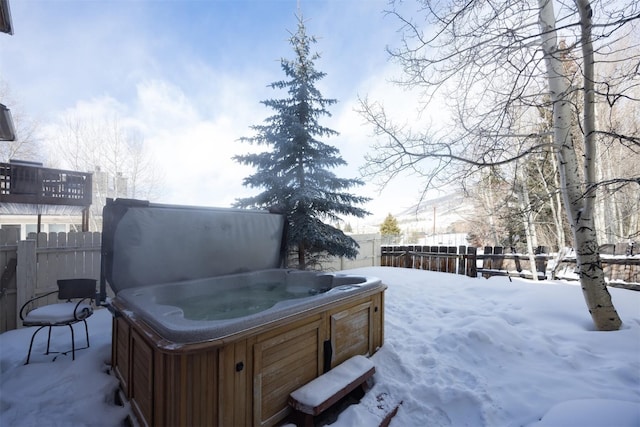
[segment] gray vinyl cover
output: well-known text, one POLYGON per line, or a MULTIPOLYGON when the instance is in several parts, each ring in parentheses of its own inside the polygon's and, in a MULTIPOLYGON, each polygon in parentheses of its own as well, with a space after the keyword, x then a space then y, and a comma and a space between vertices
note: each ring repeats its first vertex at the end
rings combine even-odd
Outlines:
POLYGON ((283 251, 284 216, 266 211, 218 208, 205 208, 152 204, 138 200, 109 200, 103 211, 102 282, 106 281, 116 293, 123 289, 281 267, 283 251))

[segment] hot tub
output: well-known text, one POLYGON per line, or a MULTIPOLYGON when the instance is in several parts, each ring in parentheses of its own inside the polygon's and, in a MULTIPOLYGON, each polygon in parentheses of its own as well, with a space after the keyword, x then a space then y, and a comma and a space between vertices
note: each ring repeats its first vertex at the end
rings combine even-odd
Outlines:
POLYGON ((271 269, 262 271, 128 289, 119 292, 117 297, 164 338, 174 343, 193 343, 220 339, 286 317, 315 308, 335 304, 367 291, 380 289, 380 279, 358 276, 318 273, 305 271, 281 269, 271 269))
POLYGON ((288 416, 287 398, 290 392, 356 354, 372 355, 383 343, 384 286, 379 279, 363 276, 302 271, 281 268, 285 251, 283 245, 284 219, 281 215, 258 211, 156 205, 138 201, 118 200, 108 202, 104 210, 102 296, 110 285, 116 297, 107 302, 113 313, 112 368, 141 425, 276 425, 288 416))

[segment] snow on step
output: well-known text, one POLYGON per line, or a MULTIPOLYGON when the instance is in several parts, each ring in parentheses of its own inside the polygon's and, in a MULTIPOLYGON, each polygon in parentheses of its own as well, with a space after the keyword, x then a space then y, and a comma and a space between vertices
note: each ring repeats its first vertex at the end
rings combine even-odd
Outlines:
MULTIPOLYGON (((365 356, 358 355, 351 358, 310 382, 291 393, 290 397, 302 406, 312 408, 318 407, 338 393, 355 382, 370 371, 375 369, 373 362, 365 356)), ((354 388, 360 384, 354 384, 354 388)))

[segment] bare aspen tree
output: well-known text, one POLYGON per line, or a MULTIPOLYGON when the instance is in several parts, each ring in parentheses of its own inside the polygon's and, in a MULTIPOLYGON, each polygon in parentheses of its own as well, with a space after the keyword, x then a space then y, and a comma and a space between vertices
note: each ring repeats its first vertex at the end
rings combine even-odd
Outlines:
POLYGON ((539 153, 534 160, 529 162, 535 170, 537 180, 541 185, 541 190, 547 200, 545 204, 550 213, 549 223, 551 226, 549 229, 549 237, 544 244, 548 246, 555 246, 558 251, 563 251, 567 245, 566 234, 565 230, 568 229, 567 221, 563 211, 562 198, 559 181, 558 166, 555 161, 550 161, 555 157, 555 153, 552 147, 552 143, 551 135, 545 135, 546 131, 553 128, 552 111, 544 106, 540 106, 538 110, 540 121, 537 131, 545 141, 549 144, 547 149, 543 153, 539 153))
POLYGON ((150 153, 146 151, 142 136, 124 125, 116 117, 106 118, 88 118, 66 115, 52 130, 51 139, 55 148, 50 160, 58 167, 81 171, 94 172, 94 199, 98 202, 92 205, 91 221, 98 221, 91 225, 93 229, 100 229, 103 204, 107 198, 123 197, 149 199, 156 197, 160 182, 160 174, 150 153))
POLYGON ((22 107, 12 94, 8 84, 0 79, 0 102, 10 108, 16 135, 15 141, 4 141, 0 142, 0 162, 7 162, 12 159, 35 161, 41 161, 42 157, 39 134, 40 128, 39 122, 25 114, 22 107))
POLYGON ((591 23, 592 10, 588 0, 577 0, 576 3, 580 17, 581 39, 583 58, 584 88, 583 121, 582 138, 584 145, 584 155, 582 163, 576 154, 577 135, 572 134, 571 120, 573 113, 569 95, 572 90, 571 83, 567 78, 558 50, 558 41, 554 9, 552 0, 539 0, 540 8, 539 22, 550 96, 553 104, 554 147, 561 178, 561 190, 564 197, 565 209, 571 225, 576 253, 577 269, 586 303, 598 330, 617 330, 621 326, 621 321, 614 307, 604 279, 604 274, 601 264, 594 215, 594 203, 596 195, 595 164, 595 132, 593 66, 594 62, 591 35, 592 21, 591 23), (579 173, 582 164, 583 176, 579 173))
POLYGON ((640 141, 637 133, 624 133, 626 129, 613 127, 597 128, 596 114, 606 116, 621 102, 637 105, 640 101, 633 93, 640 84, 638 43, 615 60, 619 74, 612 82, 594 72, 597 64, 613 61, 614 44, 627 39, 638 29, 640 6, 632 0, 616 2, 580 0, 566 3, 551 0, 470 2, 459 0, 444 2, 417 0, 417 12, 409 11, 410 3, 393 1, 389 14, 398 19, 402 26, 400 46, 388 51, 402 68, 402 77, 396 82, 420 94, 425 115, 436 100, 451 107, 452 117, 446 128, 422 129, 398 124, 381 104, 361 99, 360 110, 378 137, 364 169, 364 174, 390 177, 405 170, 422 173, 428 185, 472 180, 476 172, 486 167, 499 168, 516 161, 522 162, 551 151, 559 178, 559 191, 565 213, 571 229, 583 294, 597 330, 616 330, 622 325, 608 292, 600 261, 594 209, 598 189, 615 184, 621 187, 634 186, 637 193, 640 178, 624 176, 599 182, 596 173, 598 140, 615 143, 626 149, 629 156, 638 156, 640 141), (541 116, 530 112, 542 110, 552 110, 551 128, 540 126, 541 116), (607 109, 594 110, 599 99, 607 109))
POLYGON ((532 208, 530 199, 528 186, 526 177, 523 172, 524 167, 517 167, 515 186, 519 204, 519 208, 521 220, 524 226, 527 248, 527 252, 533 280, 538 281, 538 276, 536 268, 536 262, 534 253, 534 249, 537 245, 537 235, 534 217, 536 214, 532 208))
POLYGON ((600 185, 597 190, 596 205, 596 216, 598 236, 601 242, 615 243, 640 238, 640 191, 635 187, 624 184, 624 180, 640 177, 640 149, 636 150, 636 156, 629 155, 629 149, 623 144, 615 143, 616 134, 633 135, 640 135, 640 103, 634 101, 640 98, 640 85, 624 76, 629 72, 620 66, 621 61, 635 51, 640 43, 640 31, 636 31, 610 48, 612 52, 609 60, 596 69, 597 81, 606 83, 608 88, 615 88, 615 92, 621 92, 618 86, 626 86, 624 92, 628 97, 612 100, 605 96, 597 96, 595 108, 596 114, 596 127, 601 130, 596 147, 598 160, 597 165, 597 180, 601 183, 610 183, 610 185, 600 185))
POLYGON ((564 223, 562 215, 562 206, 561 195, 559 191, 559 183, 557 179, 557 166, 555 162, 551 162, 553 169, 553 181, 549 182, 540 162, 535 162, 535 166, 539 181, 542 185, 543 189, 551 215, 551 219, 553 227, 552 232, 553 237, 548 239, 549 241, 553 240, 559 250, 566 246, 564 227, 564 223))

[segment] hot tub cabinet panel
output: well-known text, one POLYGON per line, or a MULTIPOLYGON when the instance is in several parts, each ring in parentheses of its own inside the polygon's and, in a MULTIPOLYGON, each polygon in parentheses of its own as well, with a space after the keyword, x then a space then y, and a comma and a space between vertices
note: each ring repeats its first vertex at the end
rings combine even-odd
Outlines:
POLYGON ((373 315, 374 305, 372 301, 367 302, 336 312, 330 316, 330 324, 331 346, 335 353, 332 358, 331 367, 336 366, 356 354, 373 354, 373 315))
MULTIPOLYGON (((112 360, 114 370, 120 378, 122 389, 129 401, 137 418, 141 425, 165 425, 169 426, 186 425, 229 425, 218 420, 218 395, 225 390, 217 384, 223 385, 218 376, 220 372, 227 372, 223 364, 227 360, 226 355, 233 352, 235 345, 230 345, 223 350, 218 346, 197 351, 167 352, 161 350, 154 344, 158 337, 140 321, 123 316, 115 318, 113 324, 113 338, 115 343, 121 336, 129 336, 127 347, 112 346, 114 353, 112 360), (126 359, 127 367, 117 365, 126 359)), ((233 399, 233 394, 228 394, 229 398, 233 399)))
POLYGON ((114 371, 114 373, 120 382, 120 385, 125 394, 128 394, 128 377, 130 358, 129 359, 130 337, 130 329, 123 317, 113 318, 113 329, 112 356, 114 371), (117 329, 118 334, 114 334, 117 329))
POLYGON ((166 340, 127 308, 126 304, 116 299, 113 303, 114 312, 112 358, 113 368, 140 424, 158 426, 234 426, 239 425, 272 426, 282 421, 289 413, 287 398, 291 392, 322 374, 328 367, 332 367, 357 354, 371 355, 383 344, 383 288, 326 305, 318 307, 228 336, 206 342, 178 344, 166 340))
POLYGON ((253 425, 259 426, 272 425, 285 417, 288 413, 287 398, 290 393, 305 384, 322 374, 322 343, 326 334, 321 317, 316 320, 293 328, 281 328, 271 333, 262 334, 256 341, 253 347, 254 370, 253 377, 253 425))
POLYGON ((129 332, 131 337, 130 340, 131 366, 129 383, 129 387, 132 405, 134 405, 134 409, 146 419, 152 418, 152 407, 154 388, 154 369, 153 350, 135 330, 129 332))

